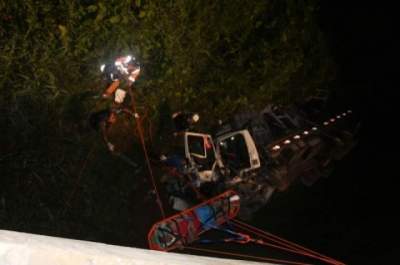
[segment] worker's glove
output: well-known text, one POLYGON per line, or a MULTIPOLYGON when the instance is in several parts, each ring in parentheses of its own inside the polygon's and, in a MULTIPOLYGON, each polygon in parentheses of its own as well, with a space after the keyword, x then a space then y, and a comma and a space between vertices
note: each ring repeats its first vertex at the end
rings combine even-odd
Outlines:
POLYGON ((114 152, 115 148, 115 146, 109 142, 107 144, 109 151, 114 152))
POLYGON ((111 97, 111 95, 104 93, 102 95, 103 100, 104 99, 106 99, 111 97))
POLYGON ((160 157, 161 162, 162 161, 166 161, 167 159, 167 158, 163 153, 160 157))

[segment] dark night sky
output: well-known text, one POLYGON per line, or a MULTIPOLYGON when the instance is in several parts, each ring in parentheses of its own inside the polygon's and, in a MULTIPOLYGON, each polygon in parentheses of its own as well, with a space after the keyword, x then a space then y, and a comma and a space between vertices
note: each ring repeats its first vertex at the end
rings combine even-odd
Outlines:
POLYGON ((331 48, 341 69, 341 74, 343 85, 343 89, 346 93, 351 92, 353 101, 359 101, 361 107, 367 107, 368 103, 376 107, 388 109, 388 105, 384 104, 383 100, 388 100, 390 96, 389 92, 394 91, 391 89, 395 68, 396 70, 394 55, 395 50, 394 41, 396 37, 395 29, 395 24, 394 7, 389 6, 366 4, 354 3, 350 5, 345 1, 322 1, 321 13, 321 26, 328 37, 331 48), (371 102, 371 99, 377 100, 371 102))
POLYGON ((320 20, 321 26, 328 39, 328 43, 339 69, 339 85, 331 105, 332 109, 352 108, 362 121, 358 144, 348 156, 338 163, 333 173, 329 178, 323 179, 309 189, 300 187, 290 190, 269 204, 258 215, 255 222, 259 227, 333 257, 348 264, 399 264, 397 255, 400 251, 397 228, 400 223, 397 206, 399 190, 397 184, 399 156, 393 146, 396 121, 393 102, 396 97, 394 86, 395 72, 398 68, 395 64, 395 19, 393 7, 363 3, 347 3, 351 1, 321 1, 320 20))
POLYGON ((397 254, 400 250, 400 243, 397 238, 400 221, 397 204, 399 191, 397 184, 399 157, 398 151, 394 149, 396 120, 393 101, 396 97, 394 86, 395 72, 398 68, 395 63, 395 19, 393 7, 368 4, 364 2, 360 4, 347 1, 321 1, 320 20, 321 26, 327 37, 330 48, 339 68, 339 87, 332 104, 333 109, 353 108, 362 121, 358 144, 348 156, 338 163, 332 176, 319 182, 310 189, 299 191, 302 187, 297 187, 267 206, 259 215, 256 223, 268 231, 272 231, 288 239, 292 238, 306 246, 331 256, 348 264, 398 264, 397 254))
POLYGON ((346 94, 346 100, 342 98, 342 103, 350 103, 359 113, 363 122, 359 144, 350 157, 340 167, 336 172, 336 179, 337 197, 332 197, 331 210, 341 213, 338 221, 349 235, 343 237, 343 247, 338 247, 335 252, 350 264, 398 264, 396 253, 400 251, 399 243, 396 239, 399 221, 398 215, 398 191, 396 180, 398 168, 399 155, 393 146, 394 139, 394 123, 399 120, 395 115, 393 101, 396 94, 394 84, 395 72, 398 68, 395 61, 396 51, 394 41, 396 37, 394 7, 378 2, 371 4, 363 2, 349 4, 349 1, 322 1, 321 16, 321 24, 324 31, 328 36, 329 43, 340 69, 341 82, 339 98, 346 94))

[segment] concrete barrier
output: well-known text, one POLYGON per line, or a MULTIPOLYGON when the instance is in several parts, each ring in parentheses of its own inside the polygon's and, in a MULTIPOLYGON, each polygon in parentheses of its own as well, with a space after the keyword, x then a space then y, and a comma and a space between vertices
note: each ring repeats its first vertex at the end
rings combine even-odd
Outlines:
POLYGON ((53 237, 24 233, 2 230, 0 230, 0 265, 243 265, 247 264, 251 265, 264 264, 268 263, 262 263, 237 260, 215 258, 183 254, 167 253, 135 248, 124 247, 92 242, 53 237))

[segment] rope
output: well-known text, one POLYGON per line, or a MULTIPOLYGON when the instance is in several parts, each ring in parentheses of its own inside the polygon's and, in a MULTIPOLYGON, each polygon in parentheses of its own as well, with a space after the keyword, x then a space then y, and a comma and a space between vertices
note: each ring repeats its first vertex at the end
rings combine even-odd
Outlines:
MULTIPOLYGON (((332 260, 328 259, 325 259, 303 251, 299 250, 293 250, 292 248, 288 248, 273 244, 265 242, 262 240, 252 240, 249 242, 253 242, 258 244, 275 248, 289 252, 290 252, 308 257, 313 258, 326 262, 330 264, 332 263, 332 260)), ((332 264, 336 265, 339 263, 334 263, 332 264)))
MULTIPOLYGON (((252 238, 248 235, 242 233, 231 231, 233 230, 221 228, 211 225, 207 225, 210 227, 217 230, 223 231, 235 236, 234 238, 227 238, 223 240, 219 240, 218 242, 226 242, 224 243, 233 242, 242 244, 253 243, 271 247, 289 252, 317 259, 324 261, 331 264, 331 260, 323 258, 320 257, 300 250, 294 249, 290 247, 286 247, 278 245, 265 242, 261 239, 254 239, 252 238)), ((206 241, 202 241, 202 243, 211 243, 214 241, 210 240, 204 240, 206 241)), ((250 229, 247 229, 238 225, 236 226, 240 227, 245 230, 252 232, 250 229)), ((277 242, 275 243, 282 244, 281 242, 277 242)), ((273 241, 275 240, 270 240, 273 241)))
MULTIPOLYGON (((266 239, 275 243, 280 244, 290 250, 287 251, 292 251, 297 252, 298 250, 300 254, 308 253, 300 250, 301 249, 296 248, 289 244, 286 244, 276 239, 268 237, 268 236, 261 234, 251 230, 248 228, 244 226, 238 224, 234 224, 238 227, 245 230, 253 233, 261 237, 262 238, 266 239)), ((261 243, 265 243, 265 242, 256 240, 255 242, 258 243, 263 242, 261 243)))
MULTIPOLYGON (((305 251, 304 251, 303 247, 297 245, 291 242, 292 244, 286 243, 281 241, 285 241, 288 242, 288 241, 281 239, 280 240, 272 237, 267 236, 267 234, 265 231, 261 231, 265 233, 263 234, 259 234, 255 231, 251 231, 251 230, 243 226, 238 225, 238 227, 242 227, 241 228, 249 231, 259 235, 260 236, 276 243, 286 246, 289 249, 286 251, 297 253, 306 256, 318 259, 322 261, 324 261, 330 264, 336 264, 334 265, 343 264, 331 258, 326 257, 318 253, 319 254, 310 254, 310 251, 311 252, 315 252, 310 250, 309 252, 305 251), (297 247, 293 246, 293 244, 299 246, 297 247)), ((261 244, 265 243, 265 245, 270 245, 271 247, 275 247, 283 249, 285 249, 280 246, 278 246, 271 244, 270 244, 263 242, 256 242, 261 244)), ((272 233, 271 236, 273 236, 272 233)))
POLYGON ((300 251, 305 254, 310 255, 310 254, 319 259, 332 264, 339 265, 344 265, 344 263, 319 253, 310 249, 304 247, 293 242, 284 239, 272 234, 245 223, 238 220, 232 220, 235 224, 242 228, 252 232, 262 237, 275 242, 286 246, 295 251, 300 251))
POLYGON ((331 259, 329 260, 335 261, 335 260, 329 257, 323 255, 317 252, 311 250, 299 245, 279 237, 247 224, 238 220, 232 220, 235 224, 242 228, 250 231, 260 236, 271 240, 272 241, 288 246, 292 249, 295 250, 302 250, 307 252, 312 253, 320 257, 322 257, 326 259, 331 259))
POLYGON ((256 256, 250 255, 241 254, 230 252, 214 250, 200 248, 194 247, 184 247, 184 249, 199 251, 207 252, 215 254, 225 255, 235 257, 246 258, 250 258, 250 259, 263 261, 272 262, 278 264, 298 265, 310 265, 312 264, 299 262, 285 260, 269 258, 256 256))
POLYGON ((163 206, 157 187, 150 161, 148 154, 148 153, 144 139, 143 132, 141 125, 140 117, 139 116, 137 112, 134 96, 133 92, 131 88, 129 88, 129 92, 131 96, 132 106, 132 107, 134 114, 135 120, 136 118, 137 129, 139 136, 141 144, 145 157, 147 167, 151 180, 155 193, 157 198, 156 201, 160 209, 161 214, 164 219, 165 217, 165 212, 163 206))
POLYGON ((69 195, 67 200, 66 201, 65 206, 61 213, 61 215, 64 215, 67 210, 70 206, 70 204, 75 194, 82 176, 83 172, 87 165, 88 161, 94 150, 95 144, 95 142, 93 142, 83 163, 80 169, 74 185, 74 187, 70 194, 69 195))
MULTIPOLYGON (((332 260, 323 259, 317 256, 307 253, 303 251, 297 250, 290 248, 284 247, 277 245, 265 242, 262 240, 257 240, 252 238, 248 235, 242 233, 231 231, 233 230, 228 229, 220 228, 216 226, 204 224, 205 225, 217 230, 223 231, 235 236, 235 237, 230 238, 226 238, 222 240, 216 241, 214 242, 222 242, 226 243, 231 242, 239 243, 241 244, 254 243, 279 249, 309 257, 314 258, 330 263, 331 261, 332 260)), ((202 240, 201 243, 213 243, 213 240, 202 240)), ((243 226, 242 228, 249 231, 249 229, 245 229, 243 226)))

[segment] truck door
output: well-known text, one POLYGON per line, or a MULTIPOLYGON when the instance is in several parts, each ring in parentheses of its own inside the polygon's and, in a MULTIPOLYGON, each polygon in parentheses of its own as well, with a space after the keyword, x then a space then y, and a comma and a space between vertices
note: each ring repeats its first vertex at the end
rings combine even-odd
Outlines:
POLYGON ((191 165, 196 167, 198 171, 199 175, 201 181, 205 182, 210 181, 215 181, 214 177, 215 177, 214 171, 216 166, 223 166, 216 152, 211 136, 206 134, 197 133, 189 132, 185 132, 185 154, 186 158, 190 161, 191 165))
POLYGON ((239 131, 228 133, 217 138, 217 149, 225 166, 235 170, 240 174, 260 167, 260 162, 259 155, 257 150, 253 139, 247 129, 239 131))

